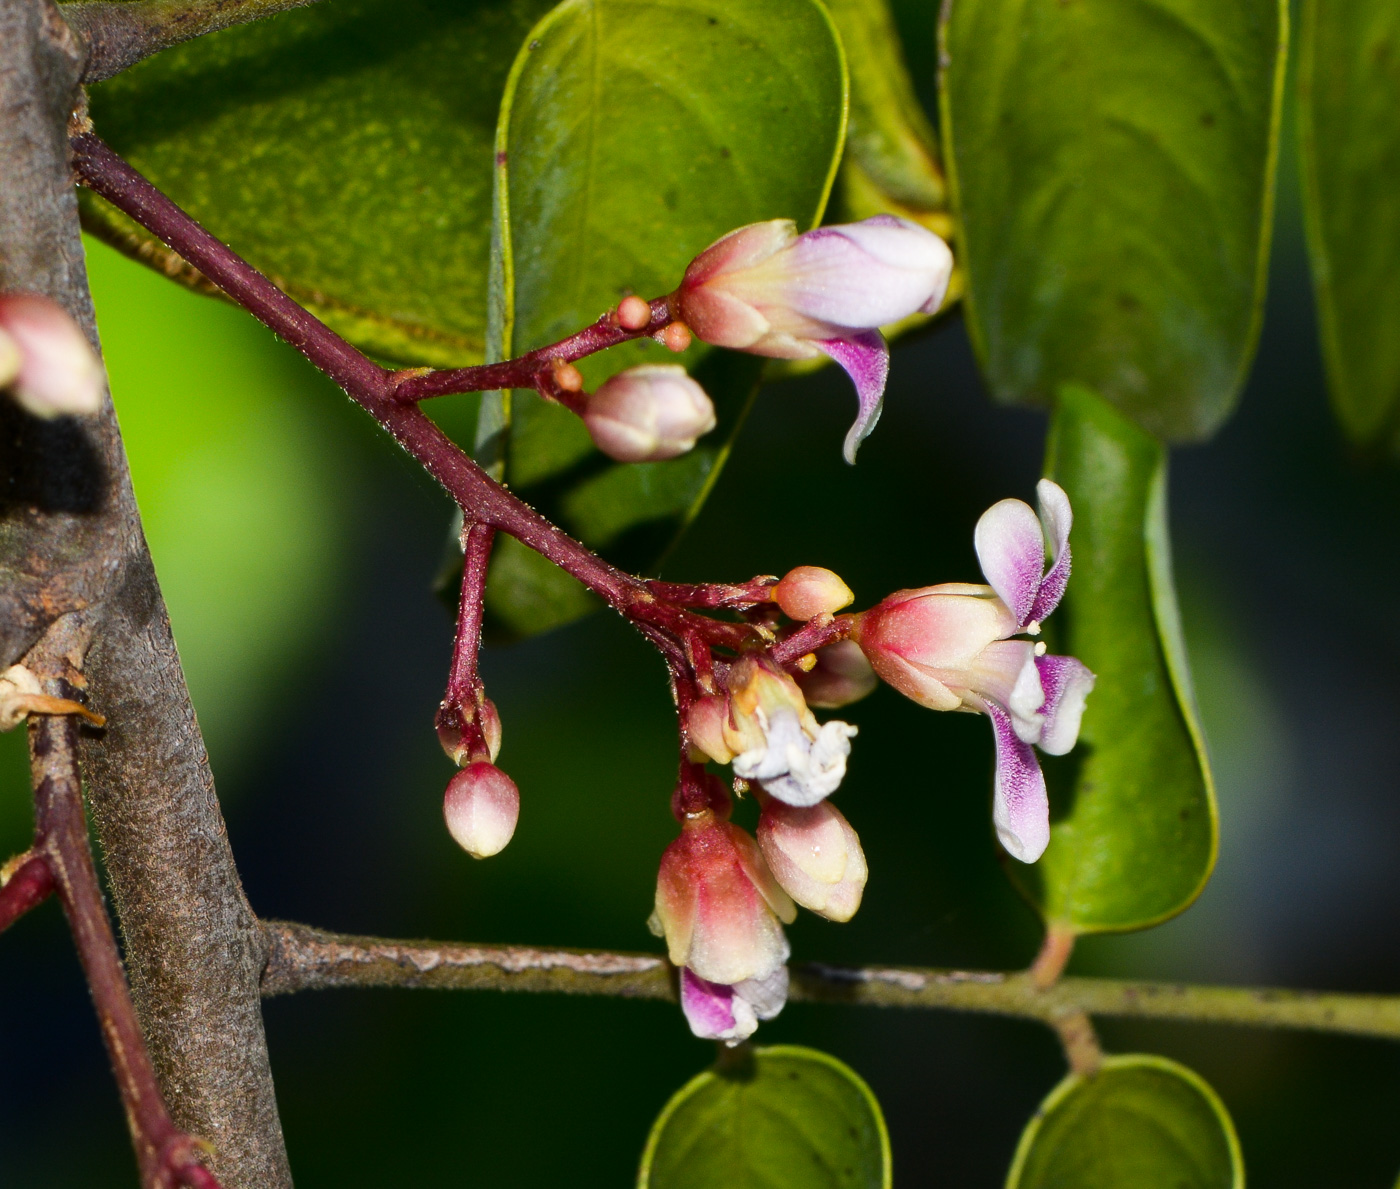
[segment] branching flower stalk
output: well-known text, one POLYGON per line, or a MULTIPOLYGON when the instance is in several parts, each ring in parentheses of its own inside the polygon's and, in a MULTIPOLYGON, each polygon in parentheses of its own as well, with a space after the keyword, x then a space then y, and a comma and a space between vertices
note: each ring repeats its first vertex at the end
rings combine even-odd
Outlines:
POLYGON ((787 1002, 789 950, 783 930, 800 905, 835 920, 848 920, 859 905, 868 870, 856 831, 827 800, 843 780, 854 726, 815 719, 799 679, 811 674, 814 705, 833 709, 865 695, 878 675, 930 708, 984 711, 997 727, 996 821, 1002 842, 1016 859, 1035 861, 1049 836, 1044 785, 1029 746, 1069 750, 1093 676, 1073 659, 1044 657, 1044 645, 1013 637, 1036 635, 1069 577, 1069 500, 1053 483, 1040 485, 1053 566, 1042 582, 1044 546, 1034 512, 1019 501, 1003 501, 982 518, 976 545, 992 584, 899 593, 862 615, 837 615, 855 597, 837 575, 813 565, 743 584, 689 586, 647 582, 601 560, 495 481, 427 419, 417 401, 450 393, 529 387, 580 415, 598 447, 622 462, 675 457, 715 425, 710 398, 678 367, 639 367, 617 374, 589 397, 574 361, 647 334, 679 352, 692 340, 782 358, 833 357, 857 387, 859 411, 843 448, 849 462, 880 416, 889 355, 878 326, 941 304, 953 263, 947 245, 922 227, 888 215, 800 234, 784 219, 732 231, 693 260, 674 293, 648 302, 630 296, 578 333, 507 362, 441 371, 384 369, 337 335, 204 229, 90 132, 81 131, 71 142, 79 180, 150 231, 329 375, 437 479, 462 509, 464 573, 451 673, 436 725, 445 751, 460 766, 443 799, 447 828, 478 859, 505 847, 519 818, 519 789, 495 764, 501 725, 476 672, 485 584, 493 532, 507 532, 597 593, 654 644, 667 664, 679 725, 679 776, 670 804, 682 832, 662 858, 651 925, 667 942, 687 1020, 695 1034, 737 1044, 787 1002), (761 809, 757 840, 729 821, 731 794, 705 764, 732 765, 735 795, 754 791, 761 809), (1084 675, 1077 683, 1052 679, 1064 665, 1084 675), (898 609, 913 596, 915 614, 898 609))

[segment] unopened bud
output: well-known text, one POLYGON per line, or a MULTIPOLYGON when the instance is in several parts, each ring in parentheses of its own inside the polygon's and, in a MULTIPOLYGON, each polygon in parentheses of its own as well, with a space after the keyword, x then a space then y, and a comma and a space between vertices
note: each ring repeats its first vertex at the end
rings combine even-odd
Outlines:
POLYGON ((866 861, 857 835, 842 814, 826 800, 810 807, 793 807, 770 798, 764 804, 758 827, 758 844, 775 878, 796 903, 829 919, 842 922, 849 920, 859 907, 868 873, 866 861))
POLYGON ((634 295, 622 299, 617 308, 617 318, 619 326, 630 331, 644 330, 651 322, 651 306, 643 299, 634 295))
POLYGON ((796 621, 804 622, 823 614, 834 614, 854 601, 854 594, 839 576, 829 569, 815 566, 799 566, 790 571, 772 589, 772 597, 784 614, 796 621))
POLYGON ((820 709, 836 709, 860 700, 869 695, 878 684, 878 676, 855 641, 841 640, 819 649, 815 655, 815 664, 810 670, 797 674, 795 679, 809 706, 820 709))
MULTIPOLYGON (((77 324, 59 305, 44 297, 23 293, 0 296, 0 330, 18 352, 19 361, 9 382, 16 400, 32 415, 46 419, 67 415, 86 415, 99 411, 105 381, 102 366, 77 324)), ((4 345, 0 343, 0 374, 6 370, 4 345)))
POLYGON ((699 436, 714 429, 716 421, 713 404, 704 391, 679 365, 644 365, 626 370, 608 379, 588 401, 582 418, 595 444, 607 455, 621 462, 657 461, 676 457, 690 450, 699 436))
POLYGON ((517 787, 510 777, 491 763, 480 761, 470 764, 455 774, 449 782, 444 799, 444 815, 448 829, 455 841, 474 858, 486 858, 499 852, 509 843, 517 824, 519 812, 519 796, 517 787))

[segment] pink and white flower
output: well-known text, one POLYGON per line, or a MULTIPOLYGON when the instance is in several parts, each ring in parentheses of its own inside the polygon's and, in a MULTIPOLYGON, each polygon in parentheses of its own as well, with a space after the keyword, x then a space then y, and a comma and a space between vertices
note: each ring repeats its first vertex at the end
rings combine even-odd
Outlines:
POLYGON ((706 343, 777 358, 802 359, 825 353, 847 370, 858 391, 859 413, 845 440, 844 453, 849 463, 879 418, 888 371, 888 347, 878 329, 917 312, 934 313, 942 303, 953 268, 952 254, 944 241, 918 224, 890 215, 879 215, 855 224, 821 227, 799 235, 792 220, 781 219, 749 225, 726 235, 693 260, 670 303, 672 313, 706 343))
POLYGON ((997 755, 993 818, 1000 842, 1012 856, 1027 864, 1040 858, 1049 842, 1048 802, 1044 779, 1032 746, 1052 755, 1064 754, 1074 747, 1094 674, 1074 657, 1045 655, 1045 644, 1032 640, 1062 597, 1070 572, 1071 507, 1064 491, 1048 479, 1038 483, 1039 516, 1021 500, 1003 500, 984 513, 977 526, 974 543, 988 585, 953 583, 897 592, 857 618, 853 634, 880 678, 929 709, 980 712, 992 719, 997 755), (1051 566, 1044 564, 1048 545, 1051 566))
POLYGON ((785 964, 791 952, 781 925, 795 919, 796 906, 773 877, 755 840, 741 828, 724 819, 725 813, 709 810, 684 816, 681 835, 665 851, 659 868, 654 911, 648 924, 656 935, 664 937, 671 962, 680 970, 683 1007, 695 1035, 737 1043, 752 1033, 759 1020, 775 1016, 785 1002, 787 981, 785 964))

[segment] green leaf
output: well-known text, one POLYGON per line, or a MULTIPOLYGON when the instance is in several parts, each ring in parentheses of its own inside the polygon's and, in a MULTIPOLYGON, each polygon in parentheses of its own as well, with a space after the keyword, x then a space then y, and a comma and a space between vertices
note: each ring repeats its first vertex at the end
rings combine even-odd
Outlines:
POLYGON ((1062 391, 1052 425, 1047 472, 1066 489, 1074 509, 1073 571, 1064 603, 1050 621, 1052 651, 1078 656, 1099 678, 1088 701, 1078 747, 1069 755, 1044 763, 1051 798, 1052 838, 1044 857, 1032 867, 1015 866, 1016 879, 1051 925, 1076 933, 1137 929, 1158 923, 1188 907, 1205 884, 1216 858, 1218 827, 1213 784, 1198 721, 1172 582, 1166 511, 1166 453, 1164 447, 1091 392, 1070 387, 1062 391))
MULTIPOLYGON (((549 7, 547 0, 336 0, 202 38, 162 53, 92 89, 95 130, 169 195, 331 326, 370 353, 410 363, 451 366, 478 362, 483 354, 491 205, 493 133, 509 65, 528 27, 549 7)), ((195 280, 162 245, 106 204, 84 191, 84 219, 90 231, 185 281, 195 280)))
MULTIPOLYGON (((501 112, 497 144, 496 236, 499 340, 492 352, 504 358, 546 345, 590 323, 630 291, 653 297, 675 289, 689 260, 731 228, 785 216, 808 228, 821 218, 844 138, 847 82, 840 44, 824 8, 814 0, 681 0, 645 4, 632 0, 566 0, 531 31, 510 75, 501 112)), ((688 456, 669 462, 619 466, 595 451, 579 419, 527 392, 482 402, 487 431, 478 441, 507 429, 505 476, 515 490, 576 536, 631 570, 651 567, 697 510, 715 479, 758 385, 762 361, 695 346, 681 356, 715 401, 720 425, 688 456)), ((559 590, 522 587, 526 579, 567 588, 572 581, 552 570, 521 564, 508 585, 512 598, 487 598, 493 617, 519 633, 561 623, 577 600, 559 590), (540 619, 531 607, 556 609, 540 619)), ((648 339, 581 362, 589 388, 624 367, 675 358, 648 339)))
POLYGON ((1361 443, 1396 441, 1400 398, 1400 264, 1400 18, 1400 7, 1391 0, 1357 0, 1325 4, 1310 0, 1303 8, 1298 81, 1298 110, 1305 219, 1316 290, 1320 335, 1332 398, 1345 430, 1361 443))
POLYGON ((850 117, 844 170, 856 175, 850 182, 843 178, 843 190, 855 184, 862 195, 870 187, 904 209, 922 212, 942 211, 947 201, 935 133, 915 94, 901 48, 895 22, 885 0, 828 0, 827 6, 842 39, 850 73, 850 117))
POLYGON ((968 274, 969 327, 986 376, 1000 400, 1048 404, 1063 383, 1087 384, 1161 438, 1192 439, 1210 436, 1230 412, 1255 346, 1263 301, 1287 25, 1286 0, 1074 0, 954 0, 942 28, 944 146, 968 274))
POLYGON ((1205 1189, 1244 1189, 1244 1170, 1240 1149, 1229 1114, 1213 1090, 1195 1072, 1162 1057, 1136 1054, 1109 1057, 1093 1076, 1071 1074, 1047 1097, 1023 1133, 1007 1181, 1007 1189, 1205 1189))
POLYGON ((880 1107, 867 1085, 849 1067, 825 1053, 795 1045, 727 1052, 717 1067, 694 1078, 669 1101, 654 1125, 642 1159, 638 1189, 888 1189, 891 1183, 891 1159, 888 1137, 880 1107))

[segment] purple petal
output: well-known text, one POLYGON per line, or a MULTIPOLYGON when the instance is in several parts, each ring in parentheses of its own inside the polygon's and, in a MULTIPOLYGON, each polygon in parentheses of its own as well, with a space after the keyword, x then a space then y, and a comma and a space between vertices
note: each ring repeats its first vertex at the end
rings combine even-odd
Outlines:
POLYGON ((974 541, 981 568, 989 583, 1023 627, 1028 622, 1040 588, 1044 564, 1044 543, 1040 522, 1029 506, 1020 500, 1005 499, 992 506, 980 518, 976 527, 974 541))
POLYGON ((1041 622, 1053 612, 1062 597, 1070 575, 1071 559, 1069 537, 1073 519, 1071 505, 1065 491, 1050 480, 1042 479, 1037 486, 1039 516, 1049 548, 1052 563, 1041 584, 1030 613, 1030 621, 1041 622))
POLYGON ((681 967, 680 974, 681 1006, 693 1033, 702 1039, 719 1040, 735 1040, 737 1033, 734 1005, 734 990, 731 986, 709 982, 696 975, 687 967, 681 967))
POLYGON ((1045 697, 1041 710, 1045 720, 1038 746, 1047 754, 1060 755, 1068 753, 1076 743, 1087 696, 1093 688, 1096 680, 1095 674, 1074 657, 1048 655, 1036 658, 1036 663, 1045 697))
POLYGON ((859 407, 857 417, 846 437, 843 448, 843 455, 848 463, 854 464, 858 447, 876 426, 882 409, 883 396, 889 369, 889 354, 887 344, 878 330, 869 330, 851 337, 819 341, 816 345, 840 365, 848 374, 856 387, 859 407))
POLYGON ((993 820, 1001 845, 1015 858, 1024 863, 1034 863, 1043 853, 1049 842, 1048 801, 1044 779, 1032 747, 1017 737, 1008 713, 997 704, 988 702, 985 709, 992 722, 996 746, 996 774, 994 788, 993 820))

